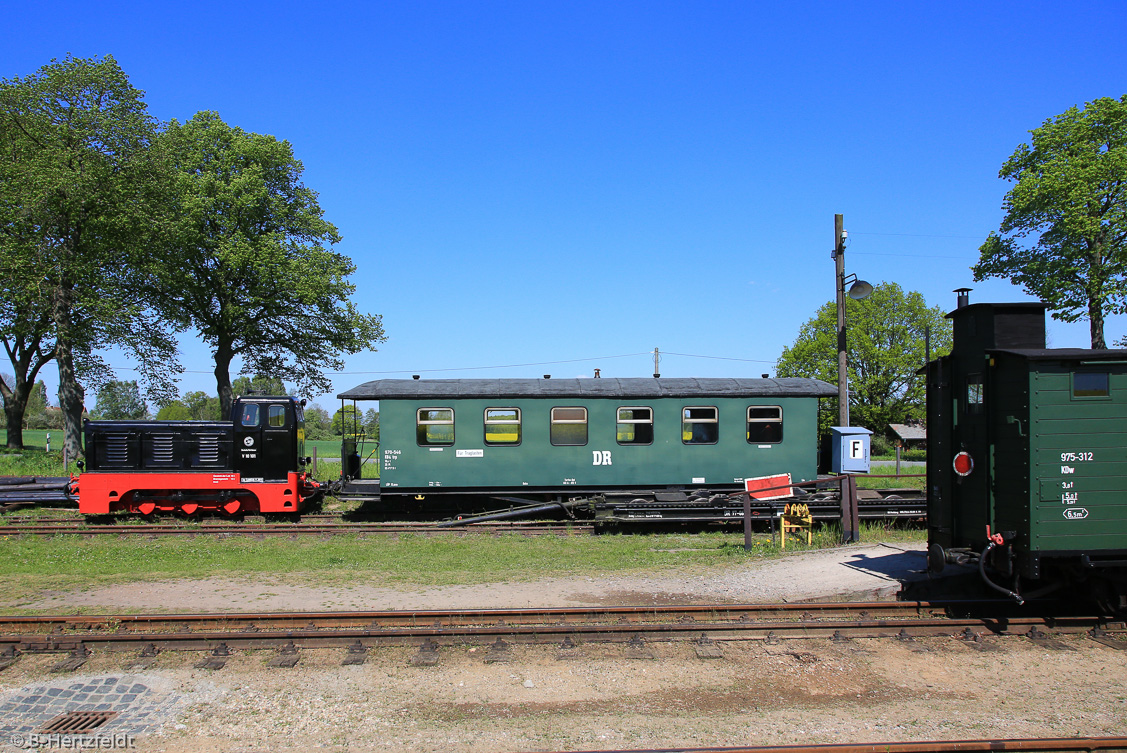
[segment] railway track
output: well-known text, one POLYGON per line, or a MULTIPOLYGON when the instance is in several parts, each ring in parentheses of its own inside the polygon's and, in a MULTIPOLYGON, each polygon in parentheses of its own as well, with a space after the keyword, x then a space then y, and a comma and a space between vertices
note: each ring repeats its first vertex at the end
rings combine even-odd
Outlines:
POLYGON ((323 536, 347 534, 380 535, 416 534, 421 535, 490 535, 515 534, 532 536, 541 535, 592 535, 595 531, 595 525, 533 522, 512 522, 484 523, 454 528, 441 528, 435 523, 350 522, 331 515, 336 522, 307 522, 307 515, 299 522, 264 524, 226 521, 206 522, 91 524, 79 519, 55 519, 45 518, 0 525, 0 536, 36 535, 123 536, 245 536, 256 537, 285 536, 323 536))
POLYGON ((993 635, 1024 635, 1033 640, 1050 640, 1049 633, 1087 633, 1095 640, 1117 643, 1127 634, 1127 626, 1091 616, 1049 616, 1015 613, 999 617, 1011 608, 1009 602, 870 602, 740 605, 658 606, 582 608, 199 614, 0 616, 0 656, 14 657, 24 653, 87 651, 91 648, 130 650, 142 645, 183 650, 280 647, 317 648, 340 646, 412 645, 465 644, 569 644, 620 642, 642 647, 646 642, 692 641, 701 646, 728 640, 762 640, 770 643, 787 640, 912 639, 933 636, 957 636, 972 642, 993 635))
MULTIPOLYGON (((1001 751, 1016 753, 1097 753, 1101 751, 1122 751, 1127 749, 1127 737, 1075 737, 1070 738, 1012 739, 994 739, 846 744, 834 744, 738 747, 676 748, 676 753, 956 753, 969 753, 1001 751)), ((633 749, 629 750, 592 750, 585 753, 671 753, 671 749, 633 749)))

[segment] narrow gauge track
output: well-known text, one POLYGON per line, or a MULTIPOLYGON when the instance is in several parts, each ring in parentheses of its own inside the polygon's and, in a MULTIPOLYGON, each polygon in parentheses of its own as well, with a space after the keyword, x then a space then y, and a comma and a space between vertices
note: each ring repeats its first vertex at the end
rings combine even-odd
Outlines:
POLYGON ((1122 751, 1127 749, 1127 737, 1077 737, 1072 738, 1014 739, 997 739, 871 743, 736 747, 715 747, 701 748, 679 747, 675 749, 592 750, 585 753, 691 753, 956 753, 969 753, 1003 751, 1018 753, 1097 753, 1103 751, 1122 751))
POLYGON ((977 602, 860 602, 793 604, 664 606, 583 608, 212 614, 15 616, 0 616, 0 653, 74 651, 86 647, 126 650, 150 643, 180 650, 208 649, 221 643, 231 647, 260 648, 298 642, 305 648, 355 645, 410 644, 443 640, 450 643, 477 644, 503 638, 516 643, 609 642, 745 640, 891 638, 962 635, 970 639, 987 634, 1045 637, 1045 631, 1076 633, 1092 631, 1097 640, 1127 633, 1127 626, 1091 616, 1046 616, 1011 614, 1010 602, 981 601, 977 602))
POLYGON ((515 534, 531 536, 542 535, 594 535, 596 526, 589 524, 518 522, 479 523, 460 527, 440 527, 434 523, 346 522, 337 517, 334 523, 312 523, 302 522, 263 524, 239 522, 166 523, 88 524, 84 521, 69 519, 41 519, 34 522, 0 525, 0 536, 35 535, 69 535, 92 536, 116 535, 169 536, 319 536, 344 534, 385 535, 410 533, 422 535, 486 535, 515 534))

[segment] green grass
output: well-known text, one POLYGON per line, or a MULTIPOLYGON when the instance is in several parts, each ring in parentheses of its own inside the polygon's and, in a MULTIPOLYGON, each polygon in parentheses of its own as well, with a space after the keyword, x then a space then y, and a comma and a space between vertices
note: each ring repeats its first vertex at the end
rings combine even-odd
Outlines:
MULTIPOLYGON (((61 444, 61 432, 59 432, 59 445, 55 441, 55 433, 52 433, 52 451, 48 454, 41 446, 37 448, 27 444, 26 435, 30 432, 25 432, 25 449, 18 451, 8 451, 6 447, 0 449, 0 476, 62 476, 69 475, 65 472, 61 451, 57 449, 61 444)), ((71 462, 70 467, 70 472, 77 472, 77 468, 71 462)))
MULTIPOLYGON (((585 536, 429 536, 369 537, 343 536, 318 540, 275 540, 223 539, 206 537, 149 539, 143 537, 86 539, 72 535, 0 538, 0 576, 8 599, 24 599, 46 589, 66 589, 102 584, 218 576, 240 580, 276 580, 327 585, 345 585, 360 582, 408 588, 521 580, 561 575, 594 577, 616 573, 654 573, 728 566, 780 555, 778 544, 767 534, 756 534, 752 552, 744 551, 742 532, 723 533, 585 536)), ((916 530, 891 530, 865 525, 862 541, 923 541, 924 532, 916 530)), ((841 530, 835 526, 816 527, 813 548, 838 546, 841 530)), ((792 540, 786 552, 808 549, 792 540)))
POLYGON ((890 465, 872 465, 868 476, 862 474, 858 476, 858 486, 862 488, 875 489, 908 488, 924 491, 926 479, 922 477, 926 469, 922 467, 911 467, 901 466, 901 478, 872 478, 871 475, 894 475, 897 471, 894 463, 890 465))

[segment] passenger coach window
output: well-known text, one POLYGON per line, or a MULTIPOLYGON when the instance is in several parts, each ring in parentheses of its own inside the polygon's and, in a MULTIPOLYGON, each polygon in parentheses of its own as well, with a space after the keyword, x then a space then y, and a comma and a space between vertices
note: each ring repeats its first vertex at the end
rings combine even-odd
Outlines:
POLYGON ((279 405, 270 405, 268 411, 268 425, 271 427, 283 427, 285 424, 285 406, 279 405))
POLYGON ((454 444, 454 410, 449 408, 422 408, 417 411, 417 443, 421 446, 446 446, 454 444))
POLYGON ((582 407, 557 407, 551 409, 550 441, 552 445, 563 446, 581 446, 586 445, 588 440, 587 409, 582 407))
POLYGON ((484 420, 485 428, 485 444, 490 445, 516 445, 521 443, 521 413, 519 408, 491 408, 485 410, 484 420))
POLYGON ((1109 372, 1075 372, 1072 376, 1072 397, 1110 397, 1109 372))
POLYGON ((684 407, 683 412, 683 421, 682 436, 684 444, 715 444, 718 440, 718 413, 716 407, 684 407))
POLYGON ((620 407, 617 411, 617 440, 620 445, 639 444, 645 445, 652 444, 654 435, 652 409, 648 407, 620 407))
POLYGON ((258 427, 260 419, 260 408, 258 404, 251 403, 244 405, 240 422, 241 426, 246 427, 258 427))
POLYGON ((747 441, 752 444, 759 444, 780 443, 783 439, 782 409, 778 406, 749 406, 747 420, 747 441))
POLYGON ((982 373, 974 373, 967 376, 966 412, 970 414, 982 413, 983 395, 982 373))

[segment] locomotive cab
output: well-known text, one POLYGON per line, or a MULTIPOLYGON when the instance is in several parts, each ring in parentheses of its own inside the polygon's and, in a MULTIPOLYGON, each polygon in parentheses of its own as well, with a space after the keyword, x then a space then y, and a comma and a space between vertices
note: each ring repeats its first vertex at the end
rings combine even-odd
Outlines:
POLYGON ((301 402, 291 397, 269 396, 240 396, 233 402, 231 419, 234 427, 234 467, 241 472, 243 483, 274 481, 284 481, 289 473, 300 471, 304 460, 304 417, 301 402))

